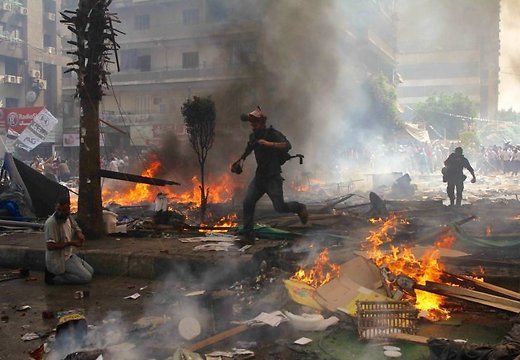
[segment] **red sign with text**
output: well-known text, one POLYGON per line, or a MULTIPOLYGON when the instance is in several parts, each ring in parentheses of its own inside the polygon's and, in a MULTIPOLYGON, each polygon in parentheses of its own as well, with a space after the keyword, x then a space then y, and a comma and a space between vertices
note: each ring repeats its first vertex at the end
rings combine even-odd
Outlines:
POLYGON ((11 133, 19 134, 32 122, 34 118, 44 107, 26 107, 22 108, 0 108, 0 128, 4 128, 8 131, 11 130, 11 133))

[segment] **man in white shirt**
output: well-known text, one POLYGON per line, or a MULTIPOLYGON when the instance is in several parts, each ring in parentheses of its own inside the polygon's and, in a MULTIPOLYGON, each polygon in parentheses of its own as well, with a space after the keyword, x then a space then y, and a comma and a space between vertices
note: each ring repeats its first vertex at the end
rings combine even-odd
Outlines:
POLYGON ((70 201, 68 197, 63 197, 58 200, 54 214, 49 217, 44 226, 44 234, 46 243, 45 266, 45 282, 50 285, 55 284, 84 284, 91 281, 94 270, 89 264, 74 254, 74 247, 80 247, 84 244, 85 238, 81 230, 75 221, 70 216, 70 201))

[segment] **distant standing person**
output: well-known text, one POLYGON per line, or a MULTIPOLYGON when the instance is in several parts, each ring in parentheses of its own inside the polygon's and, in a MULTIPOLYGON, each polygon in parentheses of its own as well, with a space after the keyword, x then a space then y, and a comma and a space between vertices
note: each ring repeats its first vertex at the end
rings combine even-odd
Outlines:
POLYGON ((461 147, 457 147, 447 158, 444 163, 445 167, 443 169, 443 181, 447 183, 447 194, 450 200, 450 205, 453 206, 456 200, 456 205, 461 207, 463 188, 464 190, 464 182, 467 177, 463 173, 464 168, 468 170, 472 176, 471 183, 475 183, 476 179, 474 171, 467 158, 463 157, 463 150, 461 147), (455 196, 455 189, 456 191, 456 197, 455 196))
POLYGON ((94 270, 89 264, 74 254, 74 247, 80 247, 84 245, 85 237, 78 225, 70 215, 70 201, 68 197, 64 197, 59 199, 56 205, 54 214, 49 217, 45 223, 44 228, 44 234, 46 243, 45 266, 45 282, 50 285, 55 284, 84 284, 91 281, 94 270))
POLYGON ((257 109, 242 117, 242 121, 249 121, 252 131, 249 137, 249 141, 243 154, 232 166, 232 172, 241 173, 241 164, 250 153, 254 152, 257 164, 256 173, 249 185, 243 203, 243 243, 250 244, 254 243, 255 239, 254 228, 254 214, 257 201, 266 193, 271 200, 276 211, 282 213, 293 213, 297 214, 304 225, 307 222, 308 214, 306 205, 298 202, 285 202, 283 194, 283 179, 281 175, 281 166, 283 153, 290 149, 291 145, 284 135, 272 127, 267 128, 266 123, 267 117, 258 106, 257 109))
POLYGON ((70 180, 71 174, 69 167, 66 161, 67 160, 61 160, 58 166, 58 177, 59 181, 64 182, 66 182, 70 180))

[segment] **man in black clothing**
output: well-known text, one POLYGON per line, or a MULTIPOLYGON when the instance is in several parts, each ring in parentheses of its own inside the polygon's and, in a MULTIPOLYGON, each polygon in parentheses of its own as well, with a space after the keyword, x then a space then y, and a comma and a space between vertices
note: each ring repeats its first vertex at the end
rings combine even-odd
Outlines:
POLYGON ((444 163, 445 166, 443 170, 443 181, 447 183, 447 193, 450 200, 450 205, 453 206, 455 202, 455 188, 456 190, 456 205, 461 207, 462 194, 464 187, 464 181, 467 177, 463 173, 464 168, 468 170, 472 176, 471 182, 475 184, 476 180, 474 171, 469 162, 463 155, 463 150, 461 147, 457 147, 452 154, 451 153, 444 163))
POLYGON ((304 225, 307 222, 308 214, 306 206, 298 202, 285 202, 283 196, 283 179, 281 175, 281 165, 284 161, 284 156, 291 147, 290 143, 282 133, 276 130, 271 126, 267 129, 266 124, 267 118, 259 107, 246 116, 241 117, 243 121, 249 121, 252 129, 247 146, 243 154, 232 166, 232 172, 240 173, 242 163, 250 153, 254 151, 257 167, 255 175, 248 187, 243 203, 243 242, 252 244, 255 239, 253 228, 254 226, 254 214, 257 201, 266 193, 271 200, 276 211, 282 213, 296 213, 304 225))

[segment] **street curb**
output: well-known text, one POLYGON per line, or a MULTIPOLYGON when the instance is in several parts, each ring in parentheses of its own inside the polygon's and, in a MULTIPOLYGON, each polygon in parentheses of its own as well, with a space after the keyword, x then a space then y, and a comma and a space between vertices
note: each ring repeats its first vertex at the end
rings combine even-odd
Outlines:
MULTIPOLYGON (((123 254, 113 251, 91 250, 77 252, 78 256, 82 258, 94 268, 95 275, 122 276, 151 279, 165 277, 171 275, 189 277, 196 279, 202 279, 210 277, 217 281, 224 281, 237 280, 254 269, 251 256, 243 254, 241 259, 230 257, 214 261, 195 257, 189 258, 178 256, 160 256, 144 255, 137 253, 129 253, 123 254)), ((36 271, 45 271, 45 249, 34 249, 22 246, 0 245, 0 267, 9 268, 25 268, 36 271)))
POLYGON ((10 268, 22 267, 26 267, 28 264, 25 263, 25 255, 29 248, 27 247, 13 246, 5 245, 0 247, 0 266, 10 268))

